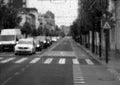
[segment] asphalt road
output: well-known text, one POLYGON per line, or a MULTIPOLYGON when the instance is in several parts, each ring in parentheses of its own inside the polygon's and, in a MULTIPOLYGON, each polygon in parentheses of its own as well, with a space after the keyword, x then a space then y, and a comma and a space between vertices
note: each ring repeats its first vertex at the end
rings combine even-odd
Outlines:
POLYGON ((63 38, 63 39, 53 45, 47 49, 34 55, 22 56, 16 56, 12 53, 0 53, 0 85, 120 85, 120 81, 118 80, 111 74, 107 71, 105 66, 100 64, 100 63, 88 55, 71 39, 69 38, 63 38))

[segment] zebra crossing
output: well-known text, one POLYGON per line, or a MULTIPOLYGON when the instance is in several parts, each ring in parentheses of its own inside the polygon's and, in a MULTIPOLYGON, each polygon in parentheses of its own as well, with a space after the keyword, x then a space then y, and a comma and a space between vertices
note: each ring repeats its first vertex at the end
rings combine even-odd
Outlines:
POLYGON ((70 58, 61 58, 63 57, 59 58, 56 58, 52 57, 54 58, 49 57, 51 58, 47 57, 36 57, 32 58, 26 57, 21 58, 13 57, 5 58, 4 60, 4 57, 0 57, 0 64, 11 63, 19 64, 26 63, 33 64, 41 62, 39 63, 44 64, 61 64, 59 65, 66 64, 79 64, 84 65, 82 64, 91 65, 95 65, 95 63, 92 59, 86 58, 88 59, 84 59, 70 58))

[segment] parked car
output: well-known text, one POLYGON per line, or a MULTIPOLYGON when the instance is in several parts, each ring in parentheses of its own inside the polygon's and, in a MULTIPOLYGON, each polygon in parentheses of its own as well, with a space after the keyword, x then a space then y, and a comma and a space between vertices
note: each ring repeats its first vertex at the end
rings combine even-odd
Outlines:
POLYGON ((20 39, 16 45, 15 48, 15 54, 27 54, 25 53, 30 54, 34 54, 36 51, 36 45, 33 38, 29 38, 25 39, 20 39))
POLYGON ((35 41, 36 45, 36 50, 39 51, 43 49, 43 43, 38 40, 35 41))
POLYGON ((51 37, 47 36, 46 39, 46 43, 47 47, 51 45, 52 43, 51 37))
POLYGON ((40 45, 40 49, 41 47, 42 49, 46 47, 46 36, 36 36, 35 39, 37 46, 38 49, 40 45))

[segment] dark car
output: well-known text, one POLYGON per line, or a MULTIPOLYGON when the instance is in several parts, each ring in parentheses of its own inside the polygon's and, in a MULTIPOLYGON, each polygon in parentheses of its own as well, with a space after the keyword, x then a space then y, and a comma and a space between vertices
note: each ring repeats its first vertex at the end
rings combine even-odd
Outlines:
POLYGON ((37 41, 36 44, 36 50, 39 51, 43 49, 43 43, 39 41, 37 41))

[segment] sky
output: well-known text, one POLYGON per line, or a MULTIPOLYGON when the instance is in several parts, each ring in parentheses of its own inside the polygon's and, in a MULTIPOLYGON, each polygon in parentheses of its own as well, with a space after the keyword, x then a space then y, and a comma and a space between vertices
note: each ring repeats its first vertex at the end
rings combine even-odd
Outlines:
POLYGON ((38 12, 43 13, 44 13, 49 10, 50 11, 54 13, 55 15, 55 22, 58 26, 63 25, 70 26, 68 25, 72 24, 73 21, 77 18, 78 6, 78 0, 52 0, 50 3, 50 0, 29 0, 28 3, 28 7, 34 7, 38 9, 38 12))

